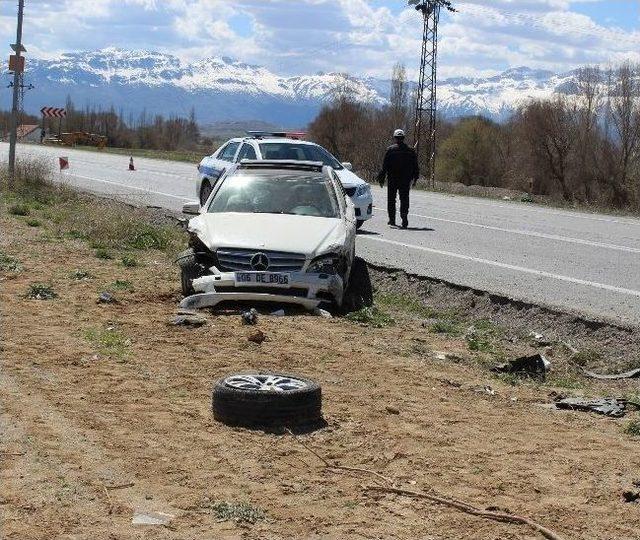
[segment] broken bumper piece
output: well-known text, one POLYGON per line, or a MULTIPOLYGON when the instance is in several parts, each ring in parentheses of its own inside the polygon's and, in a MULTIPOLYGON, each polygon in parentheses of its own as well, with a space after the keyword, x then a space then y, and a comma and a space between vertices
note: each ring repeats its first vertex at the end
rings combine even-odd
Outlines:
POLYGON ((180 304, 181 308, 193 309, 209 307, 213 307, 222 302, 231 301, 269 302, 298 305, 310 310, 316 308, 320 303, 334 301, 340 304, 343 294, 343 280, 335 275, 298 273, 282 274, 266 272, 228 272, 205 276, 194 280, 193 287, 196 293, 183 299, 180 304))

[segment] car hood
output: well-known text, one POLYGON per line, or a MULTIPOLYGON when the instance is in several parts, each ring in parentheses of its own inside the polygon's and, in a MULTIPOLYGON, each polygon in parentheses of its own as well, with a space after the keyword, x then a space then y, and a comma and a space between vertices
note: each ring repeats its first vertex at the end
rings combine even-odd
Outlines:
POLYGON ((354 173, 346 168, 335 171, 339 178, 341 182, 345 188, 356 187, 363 184, 367 183, 359 177, 354 173))
POLYGON ((189 221, 188 231, 194 234, 212 251, 222 248, 237 248, 280 251, 303 254, 310 258, 329 252, 342 253, 346 250, 347 231, 342 219, 292 215, 240 213, 204 213, 189 221))

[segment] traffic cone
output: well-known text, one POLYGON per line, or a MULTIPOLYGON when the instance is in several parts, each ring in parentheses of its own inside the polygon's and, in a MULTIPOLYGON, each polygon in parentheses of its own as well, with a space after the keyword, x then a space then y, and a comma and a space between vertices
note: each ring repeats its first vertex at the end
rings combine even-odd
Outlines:
POLYGON ((131 171, 135 171, 135 169, 133 157, 130 157, 129 166, 129 170, 131 171))

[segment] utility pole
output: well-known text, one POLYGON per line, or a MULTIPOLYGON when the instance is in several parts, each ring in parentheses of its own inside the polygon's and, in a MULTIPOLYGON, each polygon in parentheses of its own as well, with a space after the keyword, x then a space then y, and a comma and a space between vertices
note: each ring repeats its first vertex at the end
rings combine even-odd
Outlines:
POLYGON ((419 76, 416 98, 414 132, 414 146, 419 159, 425 148, 428 160, 428 168, 427 175, 430 187, 435 187, 436 134, 437 130, 437 70, 438 26, 441 6, 451 12, 455 12, 451 1, 445 0, 408 0, 408 4, 413 6, 423 15, 423 31, 421 57, 419 76))
POLYGON ((19 0, 16 39, 16 43, 11 46, 15 53, 12 107, 10 125, 10 142, 8 172, 9 174, 9 185, 13 185, 15 178, 15 160, 17 137, 18 110, 19 100, 22 84, 22 71, 21 56, 22 52, 26 52, 22 44, 22 30, 23 22, 24 0, 19 0))

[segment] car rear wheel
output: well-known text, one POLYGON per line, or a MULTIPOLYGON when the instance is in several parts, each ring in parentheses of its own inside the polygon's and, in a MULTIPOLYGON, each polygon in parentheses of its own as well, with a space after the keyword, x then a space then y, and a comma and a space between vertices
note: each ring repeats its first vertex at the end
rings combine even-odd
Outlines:
POLYGON ((208 180, 205 180, 202 185, 200 193, 200 205, 204 207, 204 205, 208 199, 211 193, 213 188, 208 180))
POLYGON ((218 381, 214 387, 212 397, 212 411, 215 419, 229 425, 251 427, 269 426, 290 427, 313 424, 322 421, 321 406, 321 388, 316 382, 294 375, 275 373, 259 373, 234 374, 218 381))

